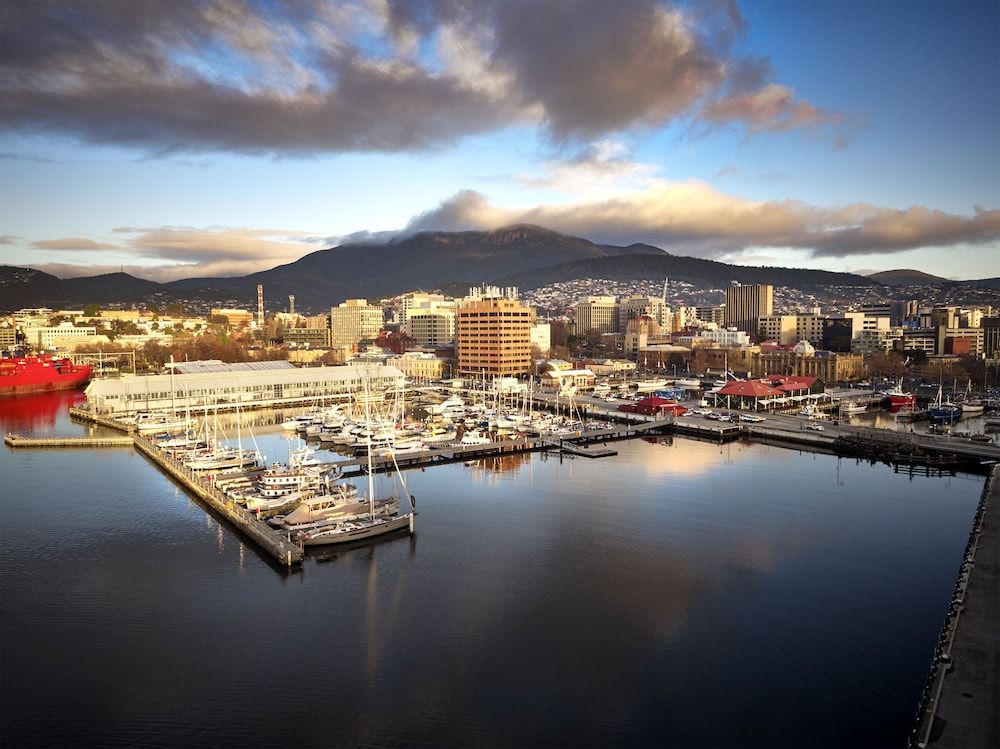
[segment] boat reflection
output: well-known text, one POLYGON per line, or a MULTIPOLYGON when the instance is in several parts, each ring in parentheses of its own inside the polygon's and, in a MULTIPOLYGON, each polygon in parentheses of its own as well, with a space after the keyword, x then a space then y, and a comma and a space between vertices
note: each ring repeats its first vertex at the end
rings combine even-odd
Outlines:
POLYGON ((5 431, 33 430, 38 427, 54 426, 58 416, 72 406, 80 405, 86 401, 86 396, 82 391, 68 390, 62 391, 0 398, 0 426, 5 431))

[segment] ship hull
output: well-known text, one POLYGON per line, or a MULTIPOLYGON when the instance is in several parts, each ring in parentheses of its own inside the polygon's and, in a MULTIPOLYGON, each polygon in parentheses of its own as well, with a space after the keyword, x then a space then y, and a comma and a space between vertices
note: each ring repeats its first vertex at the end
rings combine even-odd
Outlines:
POLYGON ((54 359, 48 356, 27 356, 21 357, 0 359, 0 397, 16 396, 50 392, 73 389, 85 384, 90 378, 92 371, 90 366, 73 364, 68 358, 54 359))
POLYGON ((86 384, 90 376, 89 371, 79 374, 45 382, 34 382, 12 385, 0 385, 0 397, 8 397, 66 390, 74 389, 86 384))

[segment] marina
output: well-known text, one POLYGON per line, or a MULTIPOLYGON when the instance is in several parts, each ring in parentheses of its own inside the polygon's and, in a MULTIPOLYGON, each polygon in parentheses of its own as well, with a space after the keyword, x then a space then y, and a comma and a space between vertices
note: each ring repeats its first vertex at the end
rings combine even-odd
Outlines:
MULTIPOLYGON (((16 742, 28 732, 49 744, 108 744, 112 729, 96 718, 116 714, 114 736, 129 743, 190 744, 222 723, 233 743, 319 745, 333 732, 357 744, 383 744, 402 734, 432 743, 529 743, 541 736, 572 743, 653 744, 667 733, 685 745, 733 744, 753 733, 766 745, 780 726, 784 742, 849 746, 890 744, 908 733, 983 481, 968 474, 923 477, 915 483, 880 464, 738 440, 723 442, 656 433, 609 442, 618 454, 593 461, 538 449, 406 471, 420 509, 417 534, 358 548, 312 549, 289 570, 220 513, 136 452, 60 452, 60 471, 45 471, 45 450, 5 450, 4 518, 10 541, 3 550, 6 642, 46 642, 10 650, 3 669, 22 689, 4 692, 7 740, 16 742), (271 709, 285 716, 280 728, 246 700, 212 700, 219 690, 243 695, 267 682, 271 709), (44 722, 27 697, 41 689, 66 705, 61 723, 44 722), (342 707, 315 724, 316 710, 333 699, 342 707), (515 725, 504 719, 510 709, 537 717, 515 725), (44 678, 58 658, 63 675, 57 685, 44 678), (726 703, 703 698, 722 689, 735 693, 726 703), (625 712, 607 705, 609 697, 635 706, 625 712), (789 709, 804 718, 793 725, 781 722, 789 709), (257 666, 256 652, 283 668, 257 666), (99 680, 106 701, 84 686, 99 680), (201 642, 196 666, 189 653, 192 641, 201 642), (129 685, 125 675, 138 669, 145 677, 129 685), (164 722, 181 709, 186 720, 164 722), (547 711, 529 710, 545 698, 547 711)), ((280 457, 297 442, 276 428, 256 435, 263 453, 280 457)), ((26 429, 40 437, 73 433, 65 412, 49 427, 26 429)))

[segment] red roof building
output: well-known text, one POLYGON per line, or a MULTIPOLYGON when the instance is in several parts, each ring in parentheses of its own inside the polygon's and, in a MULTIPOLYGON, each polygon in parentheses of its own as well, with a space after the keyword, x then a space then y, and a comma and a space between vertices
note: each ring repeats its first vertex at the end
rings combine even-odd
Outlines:
POLYGON ((675 401, 662 398, 656 396, 652 396, 638 401, 633 404, 622 404, 617 410, 625 412, 638 413, 648 415, 657 415, 671 413, 676 416, 686 413, 688 409, 675 401))

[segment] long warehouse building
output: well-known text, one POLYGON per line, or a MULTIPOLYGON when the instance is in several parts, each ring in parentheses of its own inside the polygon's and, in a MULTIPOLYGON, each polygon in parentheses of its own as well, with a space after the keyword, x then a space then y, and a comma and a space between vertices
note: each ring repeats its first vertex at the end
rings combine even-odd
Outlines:
POLYGON ((238 364, 212 363, 177 363, 172 374, 127 377, 91 381, 86 390, 89 406, 99 414, 122 415, 145 411, 192 409, 215 407, 223 409, 289 405, 323 399, 342 402, 363 398, 365 393, 380 398, 387 392, 401 390, 405 384, 405 376, 397 367, 381 365, 354 365, 300 368, 293 367, 287 362, 257 362, 238 364))

